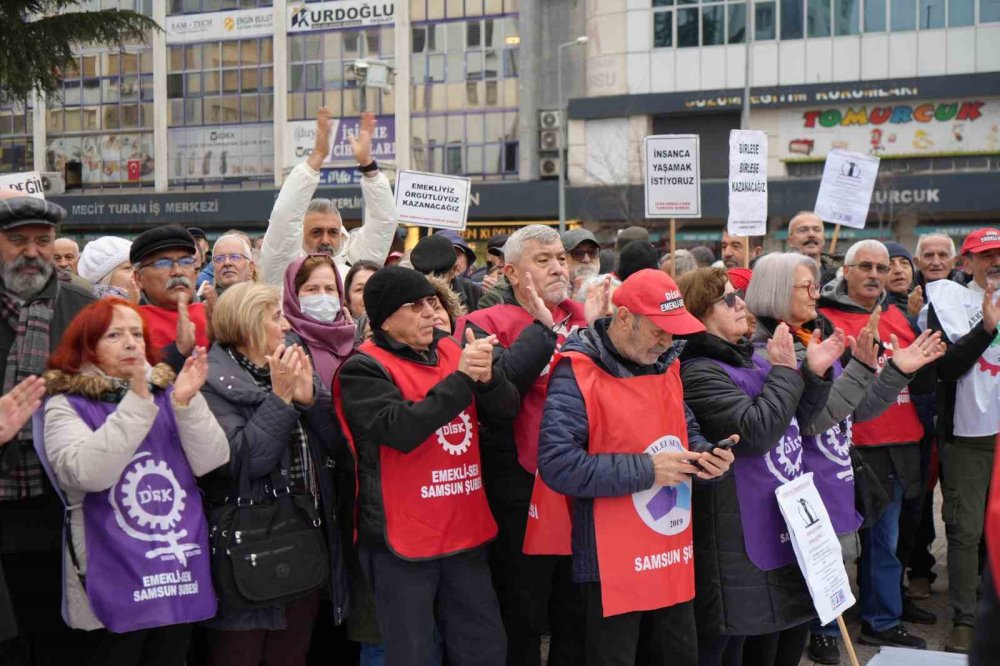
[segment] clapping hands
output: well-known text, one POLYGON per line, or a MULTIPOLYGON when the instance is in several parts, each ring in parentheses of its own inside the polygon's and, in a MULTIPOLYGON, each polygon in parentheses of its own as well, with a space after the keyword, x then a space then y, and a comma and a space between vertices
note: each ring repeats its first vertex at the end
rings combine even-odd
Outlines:
POLYGON ((491 335, 485 338, 476 339, 471 329, 466 328, 465 332, 466 344, 463 349, 459 362, 458 371, 466 375, 477 382, 484 383, 491 382, 492 376, 493 348, 497 341, 496 335, 491 335))
POLYGON ((305 351, 298 345, 287 346, 283 344, 277 346, 272 354, 265 356, 271 373, 272 391, 287 404, 294 402, 303 405, 311 405, 314 399, 312 376, 313 374, 311 361, 305 351))

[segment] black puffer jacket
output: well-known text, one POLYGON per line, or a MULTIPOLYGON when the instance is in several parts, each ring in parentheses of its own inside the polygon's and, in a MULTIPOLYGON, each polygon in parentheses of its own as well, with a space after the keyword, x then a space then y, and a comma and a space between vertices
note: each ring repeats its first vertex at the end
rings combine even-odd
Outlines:
MULTIPOLYGON (((756 635, 770 633, 801 624, 816 615, 801 572, 795 563, 770 571, 759 570, 747 557, 740 511, 754 508, 739 506, 734 476, 730 475, 713 484, 694 484, 693 514, 696 584, 695 608, 699 635, 756 635)), ((770 372, 760 395, 755 399, 748 396, 714 363, 691 363, 696 358, 711 358, 735 367, 752 368, 753 348, 746 339, 735 345, 715 336, 703 333, 692 337, 682 353, 681 372, 686 402, 698 419, 703 436, 710 441, 718 441, 734 433, 740 435, 740 442, 734 449, 738 462, 740 456, 762 455, 780 439, 793 416, 797 416, 802 428, 808 427, 825 404, 829 391, 829 383, 809 373, 776 366, 770 372)))

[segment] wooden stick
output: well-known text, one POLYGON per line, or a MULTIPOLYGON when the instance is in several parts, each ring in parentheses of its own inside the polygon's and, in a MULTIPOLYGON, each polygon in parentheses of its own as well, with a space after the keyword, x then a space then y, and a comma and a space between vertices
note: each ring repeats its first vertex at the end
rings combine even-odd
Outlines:
POLYGON ((838 615, 837 620, 838 626, 849 656, 852 666, 860 666, 844 620, 842 615, 838 615))
POLYGON ((836 248, 838 240, 841 227, 841 224, 836 224, 831 240, 829 251, 830 256, 835 255, 836 248))
POLYGON ((750 245, 749 236, 745 236, 742 238, 745 250, 744 261, 744 268, 750 268, 750 256, 751 250, 750 245))
POLYGON ((676 219, 672 218, 670 220, 670 231, 671 265, 671 269, 670 273, 672 278, 676 278, 676 219))

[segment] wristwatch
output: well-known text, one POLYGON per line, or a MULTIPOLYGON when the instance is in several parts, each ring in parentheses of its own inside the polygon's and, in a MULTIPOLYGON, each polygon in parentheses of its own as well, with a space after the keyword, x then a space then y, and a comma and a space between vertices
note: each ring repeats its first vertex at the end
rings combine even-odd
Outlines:
POLYGON ((373 160, 369 165, 359 166, 359 171, 363 173, 369 173, 378 170, 378 166, 377 161, 373 160))

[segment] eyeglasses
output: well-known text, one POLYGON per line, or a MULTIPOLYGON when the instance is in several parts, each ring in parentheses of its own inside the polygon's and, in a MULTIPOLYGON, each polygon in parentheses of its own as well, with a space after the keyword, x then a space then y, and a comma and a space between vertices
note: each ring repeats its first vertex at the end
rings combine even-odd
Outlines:
POLYGON ((4 232, 4 235, 11 244, 20 249, 25 247, 29 244, 33 244, 41 248, 45 248, 49 246, 54 242, 52 236, 48 235, 29 237, 22 234, 4 232))
POLYGON ((570 256, 576 261, 583 261, 585 257, 588 257, 594 261, 598 260, 600 255, 600 248, 582 248, 578 247, 569 252, 570 256))
POLYGON ((889 274, 890 266, 886 264, 875 264, 872 262, 861 262, 854 264, 846 264, 847 267, 857 268, 863 272, 868 273, 875 269, 879 275, 884 275, 889 274))
POLYGON ((140 269, 149 268, 153 268, 159 270, 171 270, 175 264, 185 269, 194 267, 196 263, 194 257, 187 256, 175 259, 167 258, 163 258, 144 264, 140 264, 140 269))
POLYGON ((400 306, 400 308, 407 308, 412 312, 416 314, 422 313, 427 306, 431 306, 431 309, 436 309, 438 306, 438 301, 437 296, 429 296, 417 300, 417 301, 405 303, 400 306))
POLYGON ((228 261, 232 263, 238 263, 245 260, 248 260, 248 257, 240 253, 233 253, 229 254, 213 255, 212 260, 215 265, 222 265, 228 261))
POLYGON ((743 290, 734 290, 736 291, 725 293, 720 299, 716 299, 715 303, 724 302, 728 308, 732 309, 736 307, 737 298, 743 301, 744 295, 743 290))
POLYGON ((810 297, 818 297, 820 293, 820 287, 817 283, 810 282, 806 284, 796 285, 793 286, 794 289, 807 289, 810 297))

